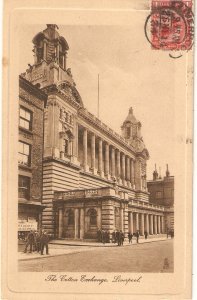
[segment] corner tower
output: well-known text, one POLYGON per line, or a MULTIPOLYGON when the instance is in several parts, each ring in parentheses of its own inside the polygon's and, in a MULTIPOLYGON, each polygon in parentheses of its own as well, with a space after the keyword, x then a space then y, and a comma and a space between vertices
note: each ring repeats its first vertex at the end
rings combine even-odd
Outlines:
POLYGON ((54 24, 47 24, 47 28, 41 32, 35 35, 32 41, 34 46, 33 50, 34 56, 34 64, 29 66, 25 73, 20 74, 33 84, 39 87, 48 93, 50 85, 51 86, 55 87, 59 90, 67 90, 67 95, 69 91, 69 95, 71 98, 81 106, 83 105, 81 98, 76 88, 76 85, 74 81, 72 76, 71 69, 67 67, 67 54, 69 47, 67 42, 64 37, 60 36, 57 30, 58 26, 54 24))
POLYGON ((123 138, 128 142, 131 147, 135 149, 136 156, 135 159, 135 185, 137 190, 147 191, 146 172, 146 161, 149 159, 149 155, 148 151, 145 146, 143 139, 141 135, 141 126, 142 128, 141 122, 137 120, 133 113, 133 108, 131 107, 127 116, 121 127, 122 133, 123 138))

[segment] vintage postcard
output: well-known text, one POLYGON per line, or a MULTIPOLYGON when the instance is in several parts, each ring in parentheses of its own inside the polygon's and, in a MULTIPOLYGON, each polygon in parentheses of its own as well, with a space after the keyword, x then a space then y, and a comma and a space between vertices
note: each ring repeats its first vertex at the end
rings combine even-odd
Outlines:
POLYGON ((2 299, 191 299, 192 253, 192 189, 193 61, 194 25, 194 0, 141 0, 91 1, 87 0, 43 1, 6 0, 4 4, 3 111, 4 131, 3 144, 3 199, 2 208, 3 232, 2 299))

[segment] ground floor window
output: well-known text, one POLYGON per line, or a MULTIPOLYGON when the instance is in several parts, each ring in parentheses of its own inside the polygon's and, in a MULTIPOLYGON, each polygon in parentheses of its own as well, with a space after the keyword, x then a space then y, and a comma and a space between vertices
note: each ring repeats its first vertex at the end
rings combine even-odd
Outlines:
POLYGON ((90 221, 90 225, 92 225, 96 226, 97 224, 97 213, 95 209, 90 209, 89 211, 90 221))

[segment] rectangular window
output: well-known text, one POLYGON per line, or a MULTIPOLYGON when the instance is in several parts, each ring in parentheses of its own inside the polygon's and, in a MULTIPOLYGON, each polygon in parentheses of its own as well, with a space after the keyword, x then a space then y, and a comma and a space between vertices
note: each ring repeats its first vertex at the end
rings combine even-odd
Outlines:
POLYGON ((28 110, 22 107, 20 107, 20 116, 19 125, 24 128, 30 130, 32 129, 32 113, 28 110))
POLYGON ((161 199, 162 197, 162 192, 161 191, 157 191, 156 194, 156 199, 161 199))
POLYGON ((31 160, 31 149, 29 144, 24 143, 20 141, 19 142, 18 160, 18 163, 23 165, 30 166, 31 160))
POLYGON ((29 177, 21 176, 19 174, 18 187, 18 197, 21 198, 28 200, 30 199, 30 179, 29 177))

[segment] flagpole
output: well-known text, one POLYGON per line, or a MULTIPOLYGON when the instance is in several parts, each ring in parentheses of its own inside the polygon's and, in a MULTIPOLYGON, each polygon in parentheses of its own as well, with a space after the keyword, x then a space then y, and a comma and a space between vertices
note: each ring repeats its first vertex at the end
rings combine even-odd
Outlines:
POLYGON ((99 84, 99 73, 98 76, 98 101, 97 106, 98 104, 97 111, 97 115, 99 119, 99 107, 100 103, 98 102, 100 102, 99 95, 99 87, 100 89, 99 84))

